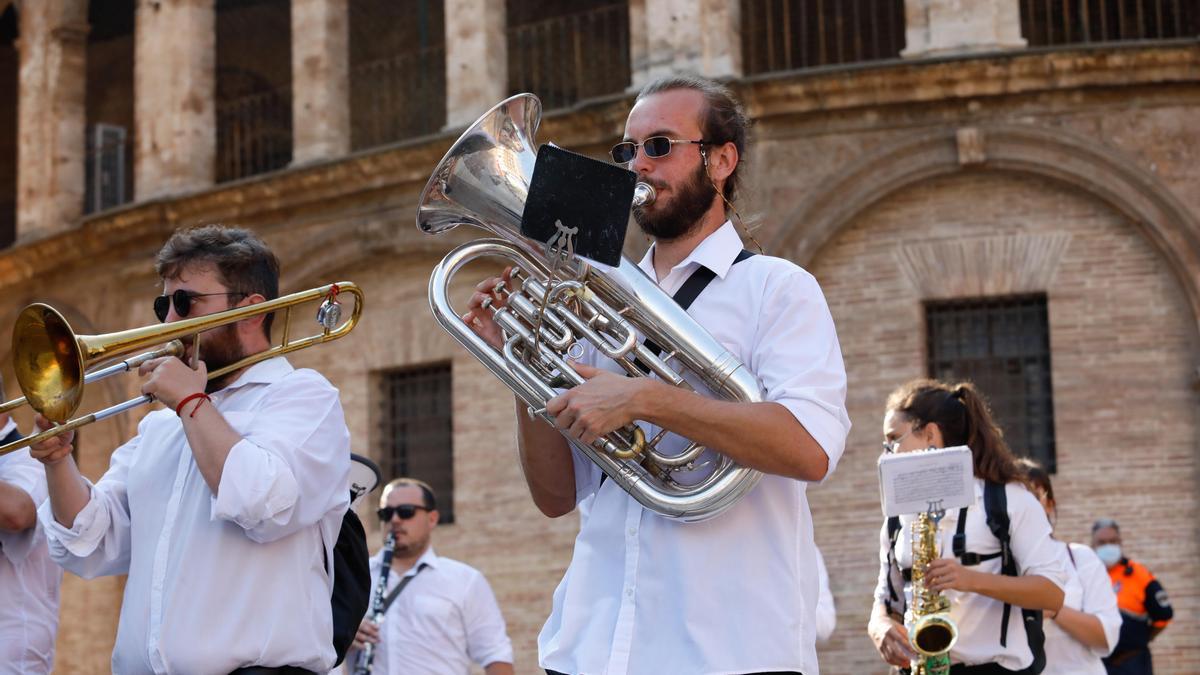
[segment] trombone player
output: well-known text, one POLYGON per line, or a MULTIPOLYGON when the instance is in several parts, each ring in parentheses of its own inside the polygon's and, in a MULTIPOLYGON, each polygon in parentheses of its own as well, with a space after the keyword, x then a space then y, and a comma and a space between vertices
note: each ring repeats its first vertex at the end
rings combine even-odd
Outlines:
MULTIPOLYGON (((185 356, 153 359, 141 365, 142 391, 165 405, 141 419, 136 436, 113 452, 109 469, 94 485, 80 474, 71 456, 73 433, 58 435, 31 447, 31 454, 44 464, 50 498, 39 508, 53 560, 81 577, 128 574, 111 666, 118 673, 301 673, 330 671, 335 662, 330 604, 332 551, 348 501, 349 436, 337 390, 316 371, 293 368, 284 357, 269 358, 209 381, 207 373, 269 348, 272 316, 259 314, 185 340, 185 356)), ((154 315, 163 323, 258 303, 278 297, 278 261, 270 249, 249 230, 206 225, 175 233, 158 253, 155 266, 164 290, 153 302, 154 315)), ((38 427, 50 426, 39 414, 38 427)))

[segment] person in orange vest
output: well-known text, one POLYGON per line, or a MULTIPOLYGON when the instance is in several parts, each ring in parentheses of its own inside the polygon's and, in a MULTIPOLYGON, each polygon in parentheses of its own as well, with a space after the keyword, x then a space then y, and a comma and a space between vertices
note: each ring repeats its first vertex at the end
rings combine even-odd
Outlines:
POLYGON ((1098 556, 1108 569, 1122 617, 1122 623, 1118 642, 1111 655, 1104 660, 1108 675, 1152 675, 1153 669, 1149 644, 1166 626, 1173 617, 1173 611, 1165 590, 1145 566, 1129 559, 1122 552, 1119 526, 1114 519, 1098 519, 1092 526, 1092 546, 1098 556))

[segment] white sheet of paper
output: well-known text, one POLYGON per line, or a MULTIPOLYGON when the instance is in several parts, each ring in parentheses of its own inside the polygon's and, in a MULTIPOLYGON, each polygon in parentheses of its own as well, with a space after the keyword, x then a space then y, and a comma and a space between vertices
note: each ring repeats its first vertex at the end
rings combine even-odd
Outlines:
POLYGON ((882 455, 878 462, 882 509, 885 517, 921 513, 931 509, 958 509, 971 504, 974 498, 972 454, 967 446, 958 446, 949 448, 882 455))

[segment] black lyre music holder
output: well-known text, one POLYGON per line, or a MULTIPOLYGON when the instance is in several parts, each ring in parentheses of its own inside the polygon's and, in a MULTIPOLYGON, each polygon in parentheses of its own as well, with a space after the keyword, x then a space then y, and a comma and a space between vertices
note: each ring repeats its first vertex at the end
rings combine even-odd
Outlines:
POLYGON ((568 251, 611 266, 619 265, 637 175, 621 167, 546 144, 539 149, 522 217, 521 232, 523 236, 547 244, 547 248, 568 251))

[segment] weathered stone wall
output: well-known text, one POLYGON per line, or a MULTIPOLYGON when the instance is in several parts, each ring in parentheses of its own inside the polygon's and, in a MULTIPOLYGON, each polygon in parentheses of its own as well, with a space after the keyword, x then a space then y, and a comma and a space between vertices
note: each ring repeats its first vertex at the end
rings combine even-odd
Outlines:
MULTIPOLYGON (((1200 219, 1200 85, 1200 49, 1177 47, 992 57, 765 78, 737 85, 757 123, 742 214, 759 222, 757 235, 773 254, 792 257, 816 273, 829 298, 849 371, 853 429, 845 458, 832 480, 811 490, 817 537, 829 564, 839 609, 839 630, 821 657, 826 673, 884 672, 863 631, 875 578, 879 515, 874 468, 883 398, 894 385, 924 372, 921 300, 938 291, 937 279, 907 260, 953 254, 970 261, 991 243, 1059 247, 1019 284, 1048 294, 1059 465, 1060 535, 1085 541, 1087 523, 1097 515, 1114 515, 1126 525, 1128 550, 1158 574, 1176 602, 1177 620, 1155 645, 1161 672, 1179 674, 1200 671, 1198 631, 1196 395, 1192 388, 1198 359, 1195 250, 1175 246, 1200 219), (1091 157, 1101 161, 1091 179, 1077 168, 1091 157), (1051 136, 1035 153, 1028 141, 1051 136)), ((362 325, 344 341, 295 355, 295 363, 319 368, 341 389, 356 452, 371 453, 379 446, 369 419, 372 371, 450 360, 453 369, 456 523, 436 533, 438 552, 475 564, 488 575, 508 621, 519 672, 536 672, 536 636, 572 546, 576 517, 547 521, 531 505, 514 457, 512 397, 433 323, 425 299, 427 275, 438 258, 471 233, 424 237, 412 225, 417 195, 452 136, 447 136, 112 212, 0 254, 0 325, 9 325, 20 306, 39 299, 62 309, 81 333, 103 332, 151 323, 150 298, 157 293, 149 258, 173 228, 206 221, 253 226, 281 253, 285 292, 339 279, 354 280, 368 293, 362 325)), ((57 673, 107 673, 122 581, 67 579, 57 673)), ((628 100, 595 103, 545 120, 538 138, 600 156, 621 133, 628 100)), ((81 434, 80 467, 93 479, 103 473, 110 450, 135 431, 133 416, 96 425, 81 434)), ((97 408, 134 395, 137 382, 128 378, 90 388, 84 405, 97 408)), ((947 287, 1002 292, 1015 281, 947 276, 947 287)), ((499 98, 461 90, 465 122, 499 98)), ((449 42, 472 30, 447 15, 449 42)), ((14 391, 7 353, 0 353, 0 368, 14 391)))

